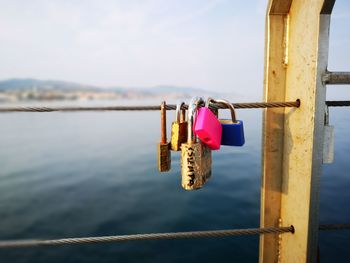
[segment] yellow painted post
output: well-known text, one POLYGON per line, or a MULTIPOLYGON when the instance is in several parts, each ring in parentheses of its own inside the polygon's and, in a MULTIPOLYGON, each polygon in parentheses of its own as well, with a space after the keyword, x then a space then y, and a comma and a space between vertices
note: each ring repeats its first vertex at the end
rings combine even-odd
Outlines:
POLYGON ((316 262, 318 235, 318 197, 319 179, 322 163, 322 149, 324 122, 324 106, 326 95, 326 90, 322 78, 327 68, 329 27, 330 16, 335 0, 270 0, 266 17, 266 38, 264 90, 265 101, 289 101, 300 99, 302 105, 297 109, 266 109, 264 113, 263 134, 263 154, 261 200, 261 227, 284 225, 293 225, 295 229, 295 234, 271 235, 265 235, 260 237, 260 262, 316 262))

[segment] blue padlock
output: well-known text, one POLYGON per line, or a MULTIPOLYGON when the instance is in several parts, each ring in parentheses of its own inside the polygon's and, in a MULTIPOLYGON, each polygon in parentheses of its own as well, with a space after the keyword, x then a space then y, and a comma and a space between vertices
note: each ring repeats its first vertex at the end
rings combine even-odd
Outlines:
POLYGON ((221 99, 217 100, 213 100, 213 102, 222 104, 227 106, 231 111, 231 120, 229 119, 221 119, 219 120, 222 126, 222 132, 221 145, 234 146, 243 146, 245 142, 243 123, 244 122, 240 120, 236 120, 235 110, 233 105, 228 101, 226 100, 221 99))

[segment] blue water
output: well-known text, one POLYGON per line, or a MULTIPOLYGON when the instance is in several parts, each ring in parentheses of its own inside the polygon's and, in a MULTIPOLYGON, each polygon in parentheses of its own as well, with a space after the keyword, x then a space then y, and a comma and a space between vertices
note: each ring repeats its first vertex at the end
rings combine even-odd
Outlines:
MULTIPOLYGON (((181 189, 179 153, 173 153, 171 172, 163 174, 157 172, 156 144, 159 139, 159 115, 155 112, 92 112, 70 113, 16 113, 0 115, 0 239, 43 239, 141 233, 259 227, 261 147, 261 110, 240 110, 237 117, 244 120, 246 143, 242 148, 225 147, 218 152, 213 152, 213 176, 203 189, 189 192, 181 189)), ((243 236, 214 239, 192 239, 153 241, 137 241, 118 243, 0 250, 0 262, 196 262, 258 262, 258 236, 243 236)), ((320 222, 325 223, 350 222, 349 192, 350 184, 348 153, 350 149, 350 140, 348 136, 350 116, 347 109, 331 109, 331 122, 336 125, 336 147, 334 164, 325 166, 321 181, 320 222)), ((350 230, 320 233, 320 250, 322 262, 350 262, 350 230)), ((174 111, 168 114, 169 121, 173 117, 174 111)), ((126 104, 141 104, 137 100, 126 104)))

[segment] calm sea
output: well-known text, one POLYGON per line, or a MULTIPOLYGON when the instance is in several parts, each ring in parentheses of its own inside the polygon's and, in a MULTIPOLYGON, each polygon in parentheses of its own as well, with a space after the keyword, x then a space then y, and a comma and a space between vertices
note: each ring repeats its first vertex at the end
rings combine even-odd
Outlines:
MULTIPOLYGON (((0 114, 0 239, 45 239, 142 233, 259 227, 261 147, 261 110, 238 110, 238 118, 244 120, 246 143, 244 147, 223 147, 219 152, 213 152, 213 176, 203 189, 189 192, 181 189, 179 153, 173 153, 171 173, 159 174, 157 168, 156 144, 159 140, 159 112, 91 112, 69 113, 22 113, 0 114)), ((198 262, 258 262, 258 236, 153 241, 137 241, 117 243, 0 250, 0 262, 198 262)), ((335 125, 335 164, 324 166, 321 182, 320 223, 350 222, 350 186, 349 163, 350 141, 349 135, 350 121, 349 109, 331 109, 330 121, 335 125)), ((320 233, 320 244, 321 262, 350 262, 350 231, 330 231, 320 233)), ((147 104, 152 102, 121 101, 122 104, 147 104)), ((169 126, 174 115, 173 111, 168 113, 169 126)))

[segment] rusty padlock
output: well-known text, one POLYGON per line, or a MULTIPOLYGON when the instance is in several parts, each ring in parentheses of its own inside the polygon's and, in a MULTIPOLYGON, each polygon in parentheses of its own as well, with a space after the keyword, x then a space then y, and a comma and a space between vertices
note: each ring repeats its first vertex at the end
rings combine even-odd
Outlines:
POLYGON ((160 108, 161 118, 161 140, 159 144, 158 142, 158 170, 161 172, 166 172, 170 170, 171 166, 171 159, 170 142, 167 142, 166 121, 166 104, 164 100, 161 104, 160 108))

